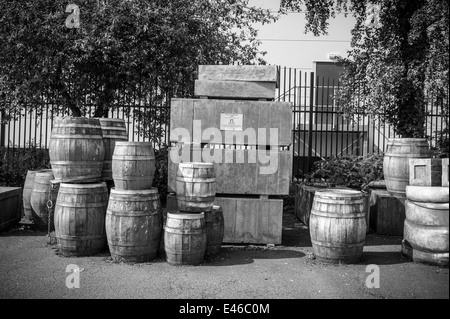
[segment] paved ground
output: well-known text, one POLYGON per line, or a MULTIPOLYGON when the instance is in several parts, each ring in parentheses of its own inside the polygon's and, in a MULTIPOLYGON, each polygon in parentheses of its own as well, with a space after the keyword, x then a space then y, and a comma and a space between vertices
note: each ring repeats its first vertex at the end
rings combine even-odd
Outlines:
POLYGON ((312 249, 308 230, 290 214, 284 214, 283 245, 274 247, 258 246, 224 246, 217 257, 198 266, 172 266, 165 262, 163 253, 155 262, 139 264, 114 263, 106 253, 90 257, 70 258, 60 256, 56 253, 55 246, 47 245, 48 239, 45 233, 17 227, 0 234, 0 298, 112 298, 201 299, 269 299, 330 298, 334 299, 411 298, 449 299, 449 270, 445 268, 413 263, 403 258, 400 253, 401 238, 370 234, 367 238, 362 263, 354 265, 331 265, 321 263, 311 258, 312 249), (74 264, 81 268, 79 289, 67 289, 65 279, 71 274, 65 272, 68 264, 74 264), (380 272, 380 288, 366 288, 366 279, 370 274, 365 268, 371 264, 378 264, 380 272))

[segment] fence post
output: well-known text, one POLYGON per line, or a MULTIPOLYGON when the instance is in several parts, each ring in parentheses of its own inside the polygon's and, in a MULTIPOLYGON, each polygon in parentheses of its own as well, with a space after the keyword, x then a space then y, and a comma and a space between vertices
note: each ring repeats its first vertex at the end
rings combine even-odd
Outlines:
POLYGON ((313 118, 314 90, 314 78, 315 80, 314 72, 311 72, 310 77, 310 97, 309 118, 308 139, 308 148, 307 169, 307 173, 310 173, 312 169, 312 144, 313 136, 312 138, 313 130, 313 118))
POLYGON ((0 113, 1 114, 0 121, 0 147, 5 146, 5 141, 6 125, 4 120, 6 116, 6 114, 4 110, 3 109, 0 113))

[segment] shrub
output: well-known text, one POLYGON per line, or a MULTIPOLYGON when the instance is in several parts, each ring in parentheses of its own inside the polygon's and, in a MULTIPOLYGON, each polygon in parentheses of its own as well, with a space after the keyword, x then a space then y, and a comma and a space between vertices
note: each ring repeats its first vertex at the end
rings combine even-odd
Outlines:
POLYGON ((168 147, 164 147, 160 149, 155 149, 155 158, 156 162, 155 167, 155 173, 152 187, 157 187, 158 189, 161 200, 164 201, 168 193, 167 189, 168 177, 168 147))
POLYGON ((332 157, 315 163, 313 172, 310 174, 310 178, 317 179, 322 179, 330 183, 347 187, 363 191, 366 191, 370 182, 383 179, 383 155, 381 154, 366 157, 358 156, 332 157))
POLYGON ((23 187, 28 170, 35 170, 47 168, 50 168, 50 162, 48 149, 41 149, 31 145, 26 148, 19 148, 9 149, 4 147, 0 147, 0 186, 19 187, 23 187))

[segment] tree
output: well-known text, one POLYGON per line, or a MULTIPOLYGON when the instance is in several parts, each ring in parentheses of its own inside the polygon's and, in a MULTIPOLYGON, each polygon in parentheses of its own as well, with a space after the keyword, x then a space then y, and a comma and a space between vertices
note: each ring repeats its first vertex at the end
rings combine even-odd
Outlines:
POLYGON ((97 117, 107 116, 109 108, 119 104, 118 97, 119 92, 138 92, 138 98, 154 103, 166 99, 167 94, 174 96, 191 96, 198 64, 264 63, 256 36, 257 32, 251 25, 256 22, 269 23, 277 18, 268 11, 248 6, 248 0, 167 0, 76 0, 72 1, 42 0, 0 0, 0 110, 15 110, 27 105, 36 109, 51 98, 63 107, 70 109, 72 116, 88 115, 90 105, 94 105, 93 115, 97 117), (79 8, 79 27, 75 26, 77 12, 72 8, 66 12, 66 6, 74 2, 79 8))
POLYGON ((424 127, 427 98, 432 98, 440 107, 442 114, 448 123, 449 17, 448 0, 332 0, 328 1, 298 0, 282 0, 283 9, 298 10, 306 8, 307 25, 305 30, 316 35, 326 34, 329 20, 338 12, 352 12, 356 19, 356 24, 352 32, 351 48, 347 58, 340 60, 344 65, 344 71, 341 77, 342 88, 337 97, 339 103, 343 111, 348 114, 370 114, 393 125, 395 132, 403 137, 424 137, 425 133, 424 127))

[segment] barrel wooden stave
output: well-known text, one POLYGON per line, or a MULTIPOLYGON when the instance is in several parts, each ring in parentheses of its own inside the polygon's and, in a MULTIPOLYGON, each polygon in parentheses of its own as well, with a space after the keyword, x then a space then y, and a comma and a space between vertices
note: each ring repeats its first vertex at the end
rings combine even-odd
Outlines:
POLYGON ((114 152, 116 141, 128 141, 128 134, 126 128, 125 120, 121 119, 99 118, 100 125, 102 130, 103 139, 105 147, 105 154, 102 169, 102 179, 106 181, 112 180, 112 157, 114 152))
POLYGON ((317 258, 326 262, 337 263, 356 263, 360 262, 365 242, 366 230, 366 217, 364 201, 364 195, 360 192, 348 190, 341 190, 331 189, 317 192, 316 191, 310 218, 310 234, 314 253, 317 258))
POLYGON ((103 162, 105 154, 105 148, 100 124, 98 119, 79 117, 64 117, 57 120, 51 134, 49 148, 50 163, 53 171, 56 182, 63 183, 78 183, 97 182, 101 179, 103 162))
POLYGON ((224 218, 223 214, 222 207, 217 205, 213 205, 213 210, 209 212, 205 212, 205 223, 207 238, 207 243, 205 253, 205 257, 211 258, 217 255, 220 251, 224 235, 224 218))
POLYGON ((176 213, 178 214, 167 213, 167 215, 164 233, 164 244, 167 263, 174 265, 197 265, 203 261, 206 249, 207 241, 205 218, 205 213, 195 214, 176 213))
POLYGON ((105 183, 85 184, 70 184, 62 183, 59 190, 55 210, 54 222, 55 224, 55 236, 57 240, 58 249, 60 254, 70 256, 88 256, 98 254, 104 250, 107 242, 105 227, 105 222, 108 199, 108 192, 105 183))
MULTIPOLYGON (((30 203, 33 210, 32 218, 35 225, 39 228, 47 230, 49 222, 49 213, 52 213, 55 205, 58 193, 59 186, 58 184, 52 185, 51 182, 54 178, 52 170, 43 170, 36 172, 34 180, 33 187, 30 198, 30 203), (49 199, 52 203, 48 203, 49 199), (50 207, 46 206, 49 204, 50 207)), ((54 230, 54 219, 52 215, 50 215, 50 230, 54 230)))
POLYGON ((209 211, 212 211, 216 192, 216 181, 213 163, 179 163, 176 180, 176 189, 178 208, 180 211, 194 213, 209 211))
POLYGON ((109 248, 111 255, 114 260, 122 260, 132 262, 144 262, 153 260, 157 257, 160 245, 163 223, 162 209, 157 188, 142 191, 124 190, 118 190, 112 187, 106 217, 106 231, 109 248))
POLYGON ((32 221, 33 219, 33 212, 30 201, 31 197, 31 192, 32 192, 35 175, 39 170, 28 170, 27 173, 23 189, 23 194, 22 196, 24 212, 24 216, 28 221, 32 221))
POLYGON ((428 142, 426 139, 414 138, 394 138, 388 140, 386 152, 385 151, 383 162, 383 171, 386 184, 386 188, 389 193, 395 196, 406 197, 405 190, 407 185, 409 185, 410 174, 409 169, 409 160, 413 158, 427 158, 431 157, 431 152, 429 148, 428 142))
POLYGON ((152 187, 155 171, 155 157, 154 150, 151 143, 143 142, 124 142, 118 141, 117 140, 112 158, 112 175, 116 189, 131 190, 142 190, 149 189, 152 187))

